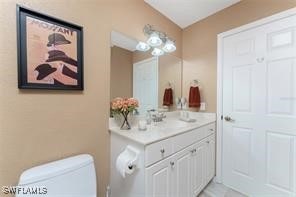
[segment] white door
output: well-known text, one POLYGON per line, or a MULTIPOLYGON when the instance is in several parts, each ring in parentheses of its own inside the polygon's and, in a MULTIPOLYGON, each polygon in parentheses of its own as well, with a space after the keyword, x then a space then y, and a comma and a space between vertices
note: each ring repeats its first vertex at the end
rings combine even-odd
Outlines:
POLYGON ((178 197, 192 197, 191 184, 191 158, 191 151, 187 148, 182 151, 178 153, 174 156, 174 163, 171 163, 174 176, 173 178, 174 180, 173 191, 173 195, 171 196, 178 197))
POLYGON ((191 174, 192 190, 192 194, 195 194, 192 196, 197 196, 202 190, 205 184, 204 178, 206 173, 205 172, 205 163, 206 165, 205 158, 205 149, 206 145, 204 141, 203 142, 197 143, 194 147, 192 151, 191 168, 191 174))
POLYGON ((166 159, 162 161, 161 161, 154 165, 146 169, 146 191, 147 197, 172 197, 172 187, 173 181, 171 161, 170 159, 166 159))
POLYGON ((289 17, 223 38, 223 112, 224 119, 223 126, 222 173, 223 183, 230 187, 249 195, 256 196, 296 196, 296 191, 296 16, 289 17))
POLYGON ((146 110, 157 109, 158 107, 158 61, 157 57, 153 57, 134 64, 133 67, 133 97, 139 100, 139 107, 138 109, 140 114, 144 114, 148 111, 146 110))

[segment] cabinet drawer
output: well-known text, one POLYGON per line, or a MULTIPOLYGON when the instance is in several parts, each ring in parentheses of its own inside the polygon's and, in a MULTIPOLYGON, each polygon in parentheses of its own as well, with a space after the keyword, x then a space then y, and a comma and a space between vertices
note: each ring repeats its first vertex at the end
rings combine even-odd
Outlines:
POLYGON ((172 138, 173 146, 173 152, 176 152, 198 141, 206 137, 205 133, 205 129, 202 127, 193 130, 176 136, 172 138))
POLYGON ((204 127, 205 131, 205 136, 208 136, 214 134, 216 130, 216 124, 214 123, 210 123, 212 124, 207 125, 204 127))
POLYGON ((145 152, 145 166, 148 166, 170 155, 173 153, 172 147, 172 143, 171 139, 167 139, 159 142, 154 143, 147 146, 146 145, 145 152))
POLYGON ((207 138, 208 141, 212 141, 212 143, 216 143, 216 138, 214 134, 211 134, 211 135, 207 137, 207 138))

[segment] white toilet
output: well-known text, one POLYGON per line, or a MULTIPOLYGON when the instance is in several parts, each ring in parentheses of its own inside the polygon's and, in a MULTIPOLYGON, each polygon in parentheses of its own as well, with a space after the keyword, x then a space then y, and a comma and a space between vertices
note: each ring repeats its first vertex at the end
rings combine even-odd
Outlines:
POLYGON ((29 197, 27 196, 42 197, 96 197, 96 176, 93 158, 92 156, 85 154, 80 155, 56 161, 32 168, 24 171, 20 177, 18 188, 22 188, 15 197, 29 197))

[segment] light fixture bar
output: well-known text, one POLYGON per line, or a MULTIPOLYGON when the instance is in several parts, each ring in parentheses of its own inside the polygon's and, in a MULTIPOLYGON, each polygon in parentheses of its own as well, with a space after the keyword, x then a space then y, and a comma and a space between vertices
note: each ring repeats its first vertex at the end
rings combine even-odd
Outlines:
POLYGON ((168 37, 166 33, 159 31, 154 29, 152 25, 148 24, 144 26, 143 31, 144 33, 148 38, 146 42, 139 42, 136 47, 137 50, 140 51, 146 51, 150 50, 151 46, 153 49, 151 53, 151 54, 155 56, 163 55, 165 53, 163 52, 169 53, 173 52, 176 50, 176 46, 174 41, 168 37))

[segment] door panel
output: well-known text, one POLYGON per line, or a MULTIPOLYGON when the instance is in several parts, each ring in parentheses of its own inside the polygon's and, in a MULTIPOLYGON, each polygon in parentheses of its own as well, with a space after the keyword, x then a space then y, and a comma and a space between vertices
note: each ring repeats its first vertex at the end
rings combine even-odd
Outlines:
POLYGON ((173 196, 178 197, 192 197, 191 190, 191 171, 190 167, 191 163, 191 154, 188 148, 185 149, 179 153, 177 153, 174 160, 175 160, 175 163, 173 169, 175 177, 174 178, 175 182, 173 196))
POLYGON ((170 163, 168 159, 164 159, 166 160, 161 161, 154 165, 146 169, 146 193, 148 197, 171 197, 172 193, 172 181, 173 181, 171 168, 170 163))
POLYGON ((288 115, 293 116, 293 103, 294 103, 293 99, 288 98, 293 98, 294 91, 293 90, 293 86, 295 83, 295 72, 294 74, 295 67, 294 62, 294 58, 283 58, 285 59, 274 60, 267 63, 267 71, 266 75, 267 79, 267 104, 268 108, 267 113, 271 115, 288 115))
POLYGON ((233 71, 233 111, 240 112, 251 112, 252 108, 251 98, 252 86, 251 82, 252 78, 252 69, 249 65, 246 65, 242 66, 234 67, 232 73, 233 71), (245 91, 240 91, 243 89, 245 91))
POLYGON ((244 176, 251 178, 252 174, 251 173, 251 165, 250 167, 251 161, 251 155, 252 135, 252 129, 248 128, 233 127, 233 140, 232 138, 233 144, 232 152, 233 158, 233 167, 234 173, 237 173, 244 176))
POLYGON ((228 186, 249 195, 256 196, 264 195, 283 196, 296 196, 296 154, 295 150, 296 130, 296 22, 296 15, 279 20, 223 38, 223 115, 231 117, 228 121, 223 121, 223 142, 222 155, 223 159, 222 170, 223 182, 228 186))
POLYGON ((205 175, 204 182, 205 180, 205 185, 209 183, 214 176, 215 174, 215 140, 212 136, 210 139, 206 140, 205 151, 205 175))
POLYGON ((269 33, 268 36, 268 50, 276 50, 282 47, 293 47, 293 43, 295 38, 294 37, 293 32, 293 28, 289 28, 280 31, 274 32, 269 33))
POLYGON ((267 173, 266 182, 272 186, 280 189, 289 191, 293 191, 293 179, 291 175, 293 175, 293 169, 296 164, 293 158, 295 154, 295 140, 293 136, 277 134, 281 132, 276 132, 276 133, 268 131, 267 134, 267 160, 266 165, 267 173))
POLYGON ((194 196, 197 196, 202 190, 204 186, 205 181, 204 180, 205 174, 206 176, 205 169, 205 142, 200 142, 202 143, 199 143, 195 146, 194 147, 195 152, 192 153, 191 166, 191 170, 192 178, 191 180, 192 184, 192 188, 194 196))

